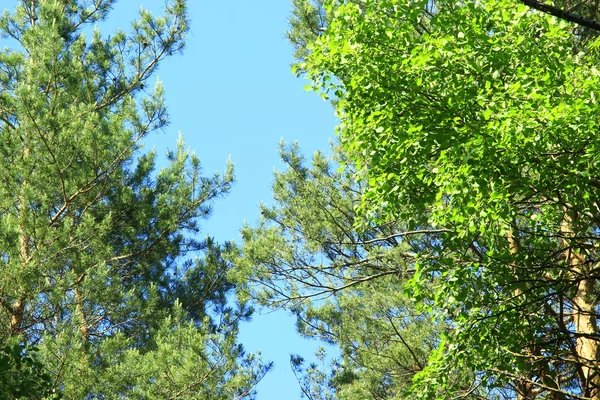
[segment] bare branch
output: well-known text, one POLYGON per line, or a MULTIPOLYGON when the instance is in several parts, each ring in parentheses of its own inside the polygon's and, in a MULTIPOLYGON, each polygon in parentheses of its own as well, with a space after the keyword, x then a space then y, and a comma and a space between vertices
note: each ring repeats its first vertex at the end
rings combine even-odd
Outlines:
POLYGON ((524 4, 532 8, 542 12, 556 17, 579 25, 585 27, 598 31, 600 31, 600 22, 595 20, 587 19, 550 5, 541 3, 536 0, 519 0, 524 4))
MULTIPOLYGON (((396 238, 422 234, 448 233, 453 231, 446 229, 430 229, 428 230, 418 230, 412 231, 402 232, 387 236, 388 237, 376 238, 367 241, 351 242, 345 242, 337 243, 335 244, 354 245, 365 245, 370 244, 387 241, 396 238)), ((331 242, 325 242, 325 244, 334 244, 331 242)))

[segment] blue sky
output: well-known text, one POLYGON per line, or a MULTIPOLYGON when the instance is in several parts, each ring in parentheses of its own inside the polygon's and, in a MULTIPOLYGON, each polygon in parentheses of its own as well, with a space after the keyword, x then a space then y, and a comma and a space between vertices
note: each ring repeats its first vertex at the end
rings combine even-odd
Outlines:
MULTIPOLYGON (((196 151, 202 161, 206 174, 222 170, 229 156, 235 165, 237 181, 230 195, 216 202, 213 215, 203 226, 203 232, 221 241, 233 239, 240 242, 239 230, 245 221, 253 225, 259 217, 258 204, 271 198, 270 186, 275 168, 282 169, 277 149, 280 139, 290 142, 298 141, 307 155, 318 149, 327 150, 336 124, 332 107, 318 96, 302 90, 307 82, 291 74, 292 49, 284 37, 291 5, 289 0, 267 0, 257 1, 239 0, 221 1, 188 0, 191 28, 183 55, 176 55, 162 64, 158 76, 164 85, 171 123, 164 133, 156 133, 147 142, 148 147, 156 146, 159 154, 174 146, 180 130, 187 145, 196 151)), ((296 333, 295 320, 284 312, 265 313, 254 316, 251 323, 242 325, 240 339, 248 352, 262 351, 263 359, 275 362, 275 369, 258 386, 258 400, 300 399, 300 389, 289 366, 289 354, 299 353, 309 360, 320 343, 300 338, 296 333)), ((164 4, 164 0, 120 0, 106 23, 102 25, 103 34, 118 27, 128 30, 128 22, 136 17, 141 5, 155 13, 159 13, 164 4)))

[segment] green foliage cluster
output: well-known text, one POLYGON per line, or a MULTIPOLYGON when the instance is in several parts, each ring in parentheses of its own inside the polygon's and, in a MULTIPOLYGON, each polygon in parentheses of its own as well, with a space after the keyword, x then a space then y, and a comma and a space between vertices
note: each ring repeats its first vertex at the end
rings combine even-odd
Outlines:
POLYGON ((52 384, 52 378, 47 372, 37 356, 38 349, 32 346, 28 346, 18 343, 13 340, 0 348, 0 399, 4 400, 37 398, 44 397, 57 399, 61 397, 55 391, 52 384))
POLYGON ((302 60, 310 53, 309 48, 310 43, 325 31, 331 14, 327 13, 323 5, 323 0, 309 1, 311 0, 292 0, 292 13, 289 19, 290 28, 287 33, 287 39, 293 46, 295 50, 294 55, 295 59, 302 60))
POLYGON ((339 132, 343 148, 367 186, 357 209, 363 220, 383 224, 401 221, 406 231, 437 231, 430 246, 420 249, 411 265, 416 271, 409 284, 409 293, 440 322, 449 324, 427 366, 414 380, 413 394, 433 399, 441 386, 458 395, 465 388, 447 379, 454 368, 474 372, 475 386, 490 389, 489 396, 514 396, 521 399, 562 398, 600 399, 598 300, 599 163, 598 158, 598 41, 591 35, 572 34, 581 31, 561 20, 506 0, 487 0, 478 2, 385 0, 373 2, 353 1, 328 1, 323 4, 330 16, 327 29, 309 45, 310 52, 297 68, 314 81, 314 89, 334 101, 341 121, 339 132))

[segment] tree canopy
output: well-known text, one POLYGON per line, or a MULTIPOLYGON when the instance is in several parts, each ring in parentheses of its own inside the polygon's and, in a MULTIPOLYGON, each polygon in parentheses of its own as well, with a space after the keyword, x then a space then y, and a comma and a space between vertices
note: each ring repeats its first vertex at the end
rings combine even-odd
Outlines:
MULTIPOLYGON (((4 166, 0 171, 0 339, 17 343, 9 369, 23 365, 33 371, 42 368, 54 393, 63 398, 226 399, 254 397, 254 385, 270 367, 251 354, 246 354, 236 340, 238 322, 247 317, 249 311, 226 301, 233 284, 225 277, 229 266, 221 259, 222 246, 198 236, 199 222, 209 215, 213 201, 228 192, 235 175, 230 164, 222 175, 203 176, 199 159, 180 139, 167 154, 167 165, 156 171, 157 152, 142 152, 142 142, 149 134, 166 127, 168 120, 161 82, 149 82, 162 60, 182 50, 188 26, 185 1, 175 0, 166 5, 164 15, 156 17, 143 10, 128 32, 118 30, 109 35, 89 26, 108 17, 115 0, 19 1, 14 11, 6 11, 0 19, 0 33, 14 46, 0 50, 0 157, 4 166), (34 343, 39 350, 33 362, 26 351, 34 343)), ((0 377, 0 388, 12 377, 3 373, 0 377)), ((28 393, 28 398, 43 398, 42 387, 38 393, 28 393)))
MULTIPOLYGON (((398 220, 380 224, 361 222, 356 210, 366 185, 356 175, 340 147, 334 147, 332 158, 317 152, 309 162, 301 155, 298 145, 286 146, 281 144, 280 152, 288 170, 276 173, 273 185, 273 205, 261 207, 261 220, 257 227, 246 226, 242 231, 243 245, 232 259, 239 282, 247 282, 242 289, 263 305, 290 310, 298 317, 298 328, 301 334, 337 346, 341 353, 339 359, 331 360, 321 351, 318 356, 322 365, 304 368, 302 356, 292 357, 292 368, 298 373, 304 394, 310 399, 372 399, 407 398, 415 376, 424 370, 431 355, 447 326, 443 323, 436 323, 431 312, 417 309, 417 304, 405 292, 405 285, 414 272, 413 264, 418 253, 432 246, 434 231, 426 238, 419 232, 406 232, 405 226, 398 220), (345 171, 336 171, 341 162, 345 164, 345 171)), ((483 393, 471 385, 473 381, 470 371, 455 370, 452 377, 465 397, 483 393)), ((435 390, 439 396, 446 398, 451 394, 440 387, 435 390)))
POLYGON ((319 152, 307 160, 296 145, 279 147, 287 170, 275 173, 272 202, 262 205, 259 224, 243 226, 240 246, 199 235, 201 221, 209 217, 214 201, 228 193, 235 178, 230 163, 222 174, 204 175, 199 158, 179 138, 160 169, 157 151, 143 151, 142 142, 154 132, 166 129, 169 121, 161 82, 152 80, 161 62, 184 49, 188 20, 185 0, 170 0, 160 17, 142 9, 128 31, 102 32, 95 25, 109 17, 116 0, 22 0, 0 17, 0 35, 11 45, 0 50, 0 318, 0 399, 255 399, 255 385, 270 368, 258 355, 246 353, 237 338, 239 323, 251 317, 251 302, 296 314, 300 334, 336 346, 340 354, 328 357, 324 348, 308 367, 300 354, 289 359, 304 396, 312 400, 439 399, 600 400, 600 216, 600 93, 599 5, 591 1, 484 0, 473 2, 450 0, 294 0, 288 37, 295 50, 295 71, 311 80, 311 88, 332 104, 341 122, 331 158, 319 152))
POLYGON ((408 231, 442 231, 432 247, 419 252, 413 265, 416 271, 410 285, 411 294, 449 326, 427 368, 416 379, 415 386, 423 397, 432 396, 428 390, 442 385, 452 391, 444 371, 455 366, 475 371, 479 385, 498 390, 509 388, 517 398, 600 398, 597 278, 598 214, 598 101, 598 42, 592 37, 584 46, 569 23, 510 1, 456 2, 402 2, 392 0, 372 2, 324 2, 332 17, 325 31, 314 40, 299 70, 306 72, 322 95, 334 99, 341 122, 339 132, 344 149, 368 184, 358 212, 365 220, 404 222, 408 231))

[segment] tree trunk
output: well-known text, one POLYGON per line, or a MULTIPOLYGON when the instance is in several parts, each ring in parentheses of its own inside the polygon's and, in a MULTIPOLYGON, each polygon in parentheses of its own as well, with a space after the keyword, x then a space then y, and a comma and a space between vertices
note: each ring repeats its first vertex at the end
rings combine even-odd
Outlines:
POLYGON ((21 329, 24 312, 25 306, 25 302, 22 298, 13 303, 11 309, 11 313, 9 325, 9 332, 11 336, 17 336, 21 333, 21 329))
MULTIPOLYGON (((26 232, 25 219, 26 210, 25 199, 22 195, 18 197, 20 202, 19 209, 20 214, 19 219, 19 251, 20 255, 19 260, 19 265, 25 269, 30 260, 29 241, 29 237, 26 232)), ((9 327, 9 331, 11 335, 15 336, 20 334, 25 308, 26 301, 24 297, 20 296, 19 292, 21 288, 15 286, 15 294, 18 299, 13 302, 11 309, 11 313, 9 327)))
POLYGON ((76 307, 76 316, 79 321, 79 333, 81 334, 82 338, 86 344, 89 343, 89 328, 88 324, 87 317, 84 307, 84 300, 78 287, 74 287, 74 295, 76 307))
MULTIPOLYGON (((530 380, 530 376, 523 376, 523 379, 518 380, 514 383, 517 394, 517 400, 535 400, 537 396, 533 383, 530 380)), ((508 233, 507 238, 509 246, 510 255, 515 255, 519 250, 520 245, 518 240, 512 229, 508 233)), ((523 290, 520 288, 516 288, 513 293, 517 302, 523 294, 523 290)), ((518 266, 513 264, 513 270, 516 281, 519 281, 518 266)), ((531 354, 531 349, 528 348, 523 349, 523 353, 527 354, 531 354)))
POLYGON ((572 299, 573 311, 573 320, 577 341, 576 345, 577 361, 581 366, 580 370, 582 394, 592 400, 600 400, 600 377, 598 373, 598 366, 599 344, 597 337, 598 331, 596 316, 597 299, 594 292, 595 278, 591 277, 591 264, 586 262, 586 257, 581 251, 577 252, 577 247, 573 240, 568 239, 575 237, 572 226, 573 220, 566 213, 562 226, 562 233, 565 237, 564 241, 565 249, 565 256, 574 280, 578 281, 575 295, 572 299))
POLYGON ((586 396, 593 400, 600 400, 600 382, 597 365, 598 364, 599 344, 596 337, 597 333, 596 308, 594 289, 595 279, 589 277, 589 270, 584 263, 583 256, 572 251, 571 252, 569 261, 573 269, 574 274, 582 279, 578 282, 576 294, 572 300, 573 304, 573 318, 577 339, 577 354, 581 367, 584 380, 583 385, 585 389, 586 396))

